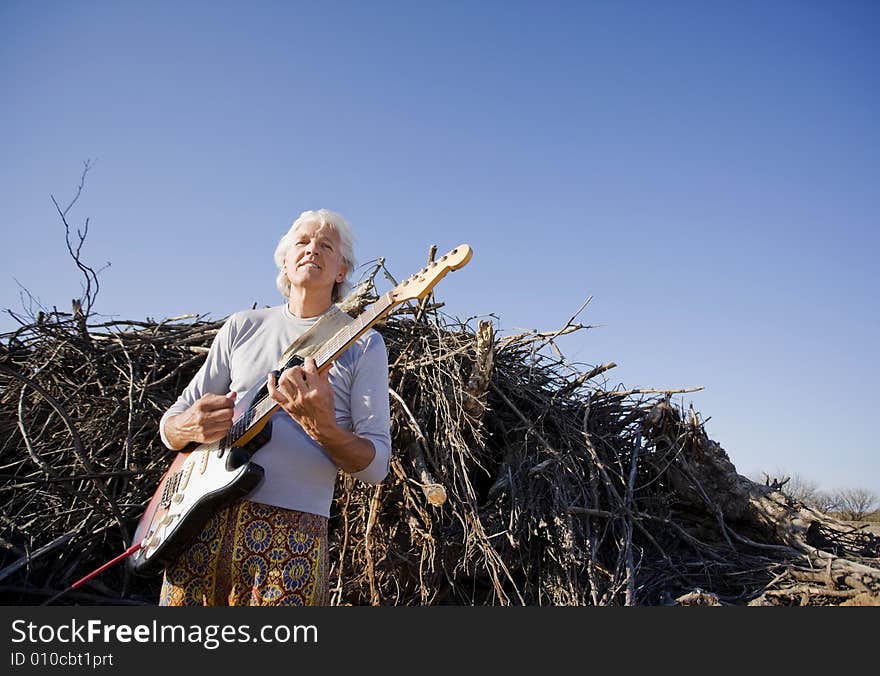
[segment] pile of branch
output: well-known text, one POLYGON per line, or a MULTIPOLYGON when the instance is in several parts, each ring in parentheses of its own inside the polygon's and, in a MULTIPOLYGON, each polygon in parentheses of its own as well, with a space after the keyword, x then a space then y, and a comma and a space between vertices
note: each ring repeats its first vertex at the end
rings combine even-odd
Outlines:
MULTIPOLYGON (((157 437, 157 421, 202 364, 212 339, 223 323, 190 315, 160 321, 114 321, 92 324, 81 312, 63 313, 55 310, 0 337, 0 543, 0 597, 8 603, 35 603, 49 598, 130 545, 135 523, 170 461, 170 453, 157 437)), ((156 581, 132 579, 121 565, 82 589, 65 596, 69 603, 152 602, 158 588, 156 581)))
MULTIPOLYGON (((393 452, 390 476, 377 488, 340 475, 330 518, 332 604, 481 605, 839 604, 880 595, 880 540, 738 475, 723 448, 708 437, 698 413, 674 402, 675 391, 609 389, 602 376, 615 364, 591 367, 568 363, 557 345, 558 337, 588 328, 571 320, 559 331, 499 337, 490 321, 450 319, 434 301, 400 308, 379 327, 389 349, 393 452)), ((158 439, 157 421, 198 369, 221 322, 194 315, 163 320, 97 322, 80 308, 73 313, 45 312, 0 337, 0 600, 4 603, 150 604, 156 602, 160 579, 132 576, 125 565, 114 566, 79 589, 54 598, 69 585, 129 546, 136 521, 172 457, 158 439)), ((376 297, 369 284, 348 300, 352 312, 376 297)))

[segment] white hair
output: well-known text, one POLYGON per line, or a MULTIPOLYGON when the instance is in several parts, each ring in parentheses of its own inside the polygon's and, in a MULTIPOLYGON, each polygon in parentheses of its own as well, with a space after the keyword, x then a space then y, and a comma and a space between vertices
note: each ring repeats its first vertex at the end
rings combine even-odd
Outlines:
POLYGON ((311 210, 303 211, 293 223, 287 233, 281 237, 274 254, 274 261, 279 270, 276 280, 276 286, 284 298, 289 298, 291 286, 290 282, 284 270, 284 261, 290 247, 295 243, 294 234, 298 227, 305 224, 325 225, 333 229, 339 237, 341 246, 341 257, 346 270, 345 277, 342 282, 335 283, 332 292, 332 301, 337 302, 343 299, 350 288, 349 277, 356 264, 354 253, 354 237, 350 226, 346 220, 341 214, 325 209, 320 209, 316 211, 311 210))

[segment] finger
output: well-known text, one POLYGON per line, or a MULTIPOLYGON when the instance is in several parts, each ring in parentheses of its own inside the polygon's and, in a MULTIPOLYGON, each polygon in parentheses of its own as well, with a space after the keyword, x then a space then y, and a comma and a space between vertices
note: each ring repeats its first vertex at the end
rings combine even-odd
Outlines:
POLYGON ((217 440, 221 438, 229 431, 229 427, 218 426, 204 427, 201 435, 206 441, 213 440, 217 440))
POLYGON ((272 392, 274 392, 272 399, 285 408, 289 407, 296 398, 297 394, 295 387, 291 385, 290 379, 286 377, 286 371, 281 373, 280 377, 274 380, 272 392))
POLYGON ((234 402, 237 395, 234 391, 226 395, 206 394, 201 397, 197 403, 200 404, 201 408, 206 411, 229 408, 229 409, 234 408, 234 402))
POLYGON ((204 419, 206 425, 217 425, 215 426, 231 425, 234 417, 232 409, 219 409, 208 413, 207 413, 204 419))
POLYGON ((212 443, 218 441, 228 434, 229 428, 213 428, 209 429, 205 429, 202 434, 203 443, 212 443))
POLYGON ((235 402, 237 395, 237 393, 233 391, 224 396, 217 404, 218 409, 228 411, 231 416, 233 410, 235 406, 235 402))
POLYGON ((280 384, 279 377, 280 371, 275 370, 269 373, 267 377, 267 388, 269 395, 272 400, 282 404, 287 401, 287 397, 280 389, 280 384))
POLYGON ((219 438, 227 432, 232 427, 233 423, 232 419, 221 420, 215 419, 203 420, 199 427, 201 436, 206 440, 219 438))
POLYGON ((213 409, 215 400, 218 395, 212 393, 208 393, 201 396, 195 403, 200 409, 206 410, 213 409))
POLYGON ((321 380, 329 380, 326 372, 323 373, 318 371, 316 363, 312 357, 306 359, 303 368, 304 379, 309 389, 315 389, 321 380))
POLYGON ((290 388, 290 394, 298 393, 303 394, 308 388, 306 384, 306 373, 301 367, 297 366, 285 371, 282 375, 280 382, 282 387, 286 386, 290 388))

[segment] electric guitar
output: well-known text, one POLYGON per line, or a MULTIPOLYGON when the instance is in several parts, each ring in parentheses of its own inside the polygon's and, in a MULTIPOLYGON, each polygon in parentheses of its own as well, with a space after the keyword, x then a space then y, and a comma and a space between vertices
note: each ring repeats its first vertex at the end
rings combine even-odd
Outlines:
MULTIPOLYGON (((235 410, 232 427, 222 440, 198 445, 194 442, 178 453, 159 484, 136 528, 133 543, 141 546, 128 559, 130 568, 138 574, 149 575, 158 573, 175 560, 190 542, 195 538, 212 515, 235 500, 245 496, 259 484, 264 474, 263 468, 250 459, 271 437, 271 417, 281 407, 268 396, 264 384, 256 395, 242 402, 242 410, 235 410)), ((371 327, 391 312, 400 303, 425 297, 448 272, 461 268, 471 259, 472 249, 463 243, 395 287, 366 309, 350 324, 342 328, 313 355, 319 372, 329 369, 333 361, 371 327)), ((302 358, 293 355, 279 371, 303 364, 302 358)))

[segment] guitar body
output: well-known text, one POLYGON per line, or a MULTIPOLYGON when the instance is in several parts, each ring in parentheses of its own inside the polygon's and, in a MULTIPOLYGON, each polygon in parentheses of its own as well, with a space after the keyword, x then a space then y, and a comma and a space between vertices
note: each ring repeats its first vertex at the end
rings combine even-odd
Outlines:
POLYGON ((210 517, 228 505, 252 491, 262 480, 264 474, 263 467, 249 460, 252 454, 269 440, 271 433, 271 424, 267 424, 246 445, 223 450, 218 442, 198 446, 195 450, 178 452, 172 464, 161 480, 137 526, 133 541, 143 543, 142 547, 128 559, 130 568, 136 573, 144 575, 156 575, 174 561, 197 536, 210 517))

